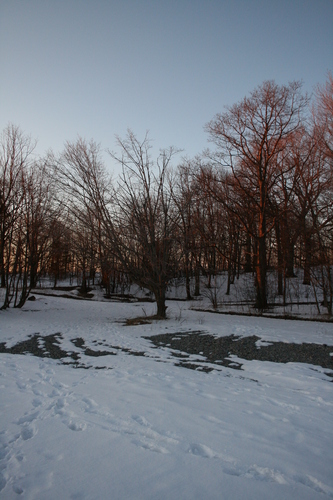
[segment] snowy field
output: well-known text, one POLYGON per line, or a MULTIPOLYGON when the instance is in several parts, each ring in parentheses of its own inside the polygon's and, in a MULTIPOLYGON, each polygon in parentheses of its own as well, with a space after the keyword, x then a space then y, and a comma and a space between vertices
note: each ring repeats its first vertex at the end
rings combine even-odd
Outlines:
MULTIPOLYGON (((37 333, 42 337, 54 335, 61 349, 77 356, 76 365, 71 357, 61 359, 4 353, 0 354, 1 419, 0 438, 0 499, 86 499, 157 499, 238 499, 333 499, 333 385, 330 370, 308 364, 294 363, 281 364, 270 362, 241 360, 242 370, 221 366, 208 373, 175 366, 176 360, 168 347, 157 348, 146 337, 163 333, 204 332, 219 336, 258 336, 263 344, 274 341, 298 343, 304 342, 333 345, 333 324, 316 322, 219 315, 190 310, 191 303, 168 301, 169 320, 125 327, 124 319, 155 313, 155 304, 77 300, 37 295, 34 302, 27 302, 22 310, 12 309, 0 312, 0 341, 9 348, 37 333)), ((43 348, 43 340, 39 337, 38 343, 43 348)))

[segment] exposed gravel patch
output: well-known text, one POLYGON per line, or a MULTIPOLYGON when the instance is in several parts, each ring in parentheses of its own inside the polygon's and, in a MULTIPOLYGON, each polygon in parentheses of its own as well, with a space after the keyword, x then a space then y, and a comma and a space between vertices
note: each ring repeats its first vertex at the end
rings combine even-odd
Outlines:
MULTIPOLYGON (((208 372, 214 369, 211 365, 224 366, 238 370, 242 369, 241 359, 267 361, 279 363, 297 362, 320 366, 326 369, 333 370, 333 346, 310 343, 297 344, 278 342, 270 342, 265 345, 256 345, 261 340, 258 336, 241 337, 237 336, 217 337, 201 331, 162 334, 143 338, 153 343, 156 349, 168 349, 172 358, 175 358, 175 365, 193 369, 199 369, 208 372), (237 361, 230 357, 237 356, 237 361)), ((81 337, 70 340, 77 349, 73 351, 65 351, 61 345, 62 336, 59 332, 45 337, 37 333, 11 347, 6 347, 6 343, 0 343, 0 353, 21 354, 30 354, 40 357, 47 357, 59 360, 64 364, 70 364, 77 368, 90 368, 89 363, 85 363, 84 356, 93 357, 115 355, 119 352, 137 356, 149 356, 143 351, 135 351, 130 349, 108 344, 107 340, 99 341, 93 341, 97 349, 93 349, 85 345, 85 340, 81 337), (103 346, 105 350, 100 350, 96 346, 103 346)), ((326 374, 333 377, 333 372, 326 374)))
MULTIPOLYGON (((76 351, 66 351, 60 347, 61 341, 63 337, 61 333, 57 333, 45 336, 42 336, 38 333, 31 335, 25 340, 18 343, 10 347, 6 347, 6 343, 0 343, 0 353, 4 353, 25 355, 29 354, 43 358, 45 357, 60 360, 62 364, 69 364, 76 368, 92 368, 89 364, 84 364, 84 356, 93 357, 97 357, 115 355, 120 351, 137 356, 145 356, 145 353, 140 351, 133 351, 127 348, 122 348, 118 346, 113 346, 107 343, 106 340, 101 341, 92 341, 96 345, 102 345, 109 350, 92 349, 85 345, 85 340, 81 337, 70 340, 77 349, 76 351), (71 361, 63 360, 69 357, 71 361)), ((95 369, 101 369, 106 367, 95 367, 95 369)))
MULTIPOLYGON (((234 355, 241 359, 252 360, 269 361, 277 363, 286 363, 291 362, 306 363, 320 366, 324 368, 333 369, 333 357, 329 354, 333 352, 333 346, 308 343, 297 344, 278 342, 269 342, 269 345, 256 346, 256 342, 262 339, 254 335, 247 337, 240 337, 232 335, 225 337, 218 337, 198 331, 200 332, 192 332, 168 334, 163 334, 150 337, 145 337, 154 343, 157 348, 166 347, 170 349, 173 356, 184 359, 187 355, 198 355, 205 358, 208 363, 216 364, 238 369, 242 369, 242 364, 231 359, 230 356, 234 355)), ((185 367, 187 363, 183 361, 178 363, 185 367)), ((198 359, 199 364, 203 359, 198 359)), ((190 364, 194 364, 192 358, 190 364)))
POLYGON ((61 359, 66 357, 70 357, 73 359, 77 359, 77 354, 73 352, 69 353, 60 348, 59 346, 62 335, 58 333, 46 336, 42 336, 38 333, 29 336, 26 340, 22 341, 11 347, 7 348, 5 343, 0 343, 0 353, 21 354, 32 354, 38 357, 48 357, 54 359, 61 359))

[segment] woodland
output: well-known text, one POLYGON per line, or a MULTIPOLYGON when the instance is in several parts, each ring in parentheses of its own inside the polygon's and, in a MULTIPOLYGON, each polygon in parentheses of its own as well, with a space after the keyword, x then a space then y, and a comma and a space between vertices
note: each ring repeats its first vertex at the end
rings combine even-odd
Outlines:
POLYGON ((79 284, 81 293, 86 294, 92 285, 103 287, 106 296, 125 292, 133 282, 148 291, 156 302, 156 318, 166 318, 166 292, 175 280, 182 280, 188 301, 202 294, 203 279, 208 290, 214 286, 214 276, 227 275, 225 294, 229 294, 235 280, 247 273, 253 285, 253 308, 258 311, 266 311, 272 292, 287 302, 287 282, 301 271, 303 283, 311 288, 328 315, 332 315, 333 290, 333 79, 329 73, 326 82, 318 86, 311 98, 303 93, 300 81, 281 86, 272 81, 265 81, 239 102, 215 115, 205 128, 211 148, 193 158, 182 157, 180 152, 172 147, 161 150, 157 158, 153 158, 149 133, 141 141, 130 129, 125 138, 117 137, 117 151, 108 151, 111 164, 107 166, 98 142, 82 138, 66 143, 61 153, 48 152, 43 158, 34 153, 36 143, 17 126, 10 123, 2 132, 0 150, 0 308, 21 307, 45 275, 51 279, 54 287, 63 280, 79 284), (116 178, 110 174, 110 165, 119 167, 121 172, 116 178))

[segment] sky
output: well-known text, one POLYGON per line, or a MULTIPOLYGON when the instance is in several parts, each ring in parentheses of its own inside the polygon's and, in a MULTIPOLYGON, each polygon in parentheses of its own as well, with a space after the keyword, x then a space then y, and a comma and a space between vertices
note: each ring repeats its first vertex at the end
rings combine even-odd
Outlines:
MULTIPOLYGON (((238 102, 264 81, 274 79, 279 85, 294 80, 303 80, 303 90, 312 93, 317 83, 324 83, 333 66, 333 0, 46 0, 0 0, 0 131, 11 122, 38 140, 36 154, 42 155, 50 148, 60 153, 66 141, 75 141, 79 136, 100 143, 102 149, 116 150, 116 136, 124 137, 129 127, 141 141, 148 130, 154 152, 173 146, 182 150, 181 156, 192 158, 208 146, 204 125, 226 106, 238 102)), ((112 158, 106 157, 112 169, 112 158)))

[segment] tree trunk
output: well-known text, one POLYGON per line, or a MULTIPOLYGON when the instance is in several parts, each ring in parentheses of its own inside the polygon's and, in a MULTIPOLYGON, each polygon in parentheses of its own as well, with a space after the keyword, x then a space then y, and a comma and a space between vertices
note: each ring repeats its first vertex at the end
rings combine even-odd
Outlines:
POLYGON ((277 245, 277 256, 278 266, 277 270, 278 276, 278 295, 283 295, 283 269, 284 267, 283 262, 282 247, 281 240, 280 227, 279 222, 275 222, 275 230, 277 245))
POLYGON ((252 266, 252 247, 251 236, 247 234, 246 243, 245 263, 245 269, 244 267, 245 272, 252 272, 253 267, 252 266))
POLYGON ((154 292, 157 306, 157 312, 156 316, 160 319, 165 319, 166 317, 166 309, 167 311, 165 292, 166 292, 165 287, 161 286, 154 292))
POLYGON ((304 261, 304 275, 303 284, 308 285, 312 284, 311 283, 310 267, 311 265, 311 240, 309 235, 305 233, 304 238, 304 254, 305 252, 304 261))
POLYGON ((198 265, 197 264, 195 271, 195 289, 194 296, 196 296, 196 297, 200 295, 200 270, 198 265))
POLYGON ((230 259, 228 262, 228 266, 227 283, 227 288, 226 295, 230 295, 230 287, 232 282, 231 278, 232 268, 230 259))
POLYGON ((287 254, 286 271, 286 277, 291 278, 295 277, 294 268, 294 245, 292 241, 289 241, 288 244, 287 254))
POLYGON ((0 286, 1 288, 5 288, 6 286, 6 275, 5 271, 4 254, 4 241, 1 241, 0 254, 0 263, 1 267, 0 276, 0 286))
POLYGON ((257 289, 256 304, 256 309, 262 310, 267 307, 266 274, 266 240, 265 236, 261 236, 258 240, 257 266, 256 269, 256 285, 257 289))
POLYGON ((267 306, 266 274, 267 261, 266 263, 266 225, 265 202, 265 186, 263 182, 260 190, 261 192, 260 208, 258 226, 257 251, 256 276, 257 295, 256 298, 256 308, 263 311, 267 306))
POLYGON ((187 252, 185 258, 185 272, 186 288, 186 292, 187 300, 191 300, 192 299, 191 295, 190 286, 190 270, 189 268, 190 264, 187 252))

